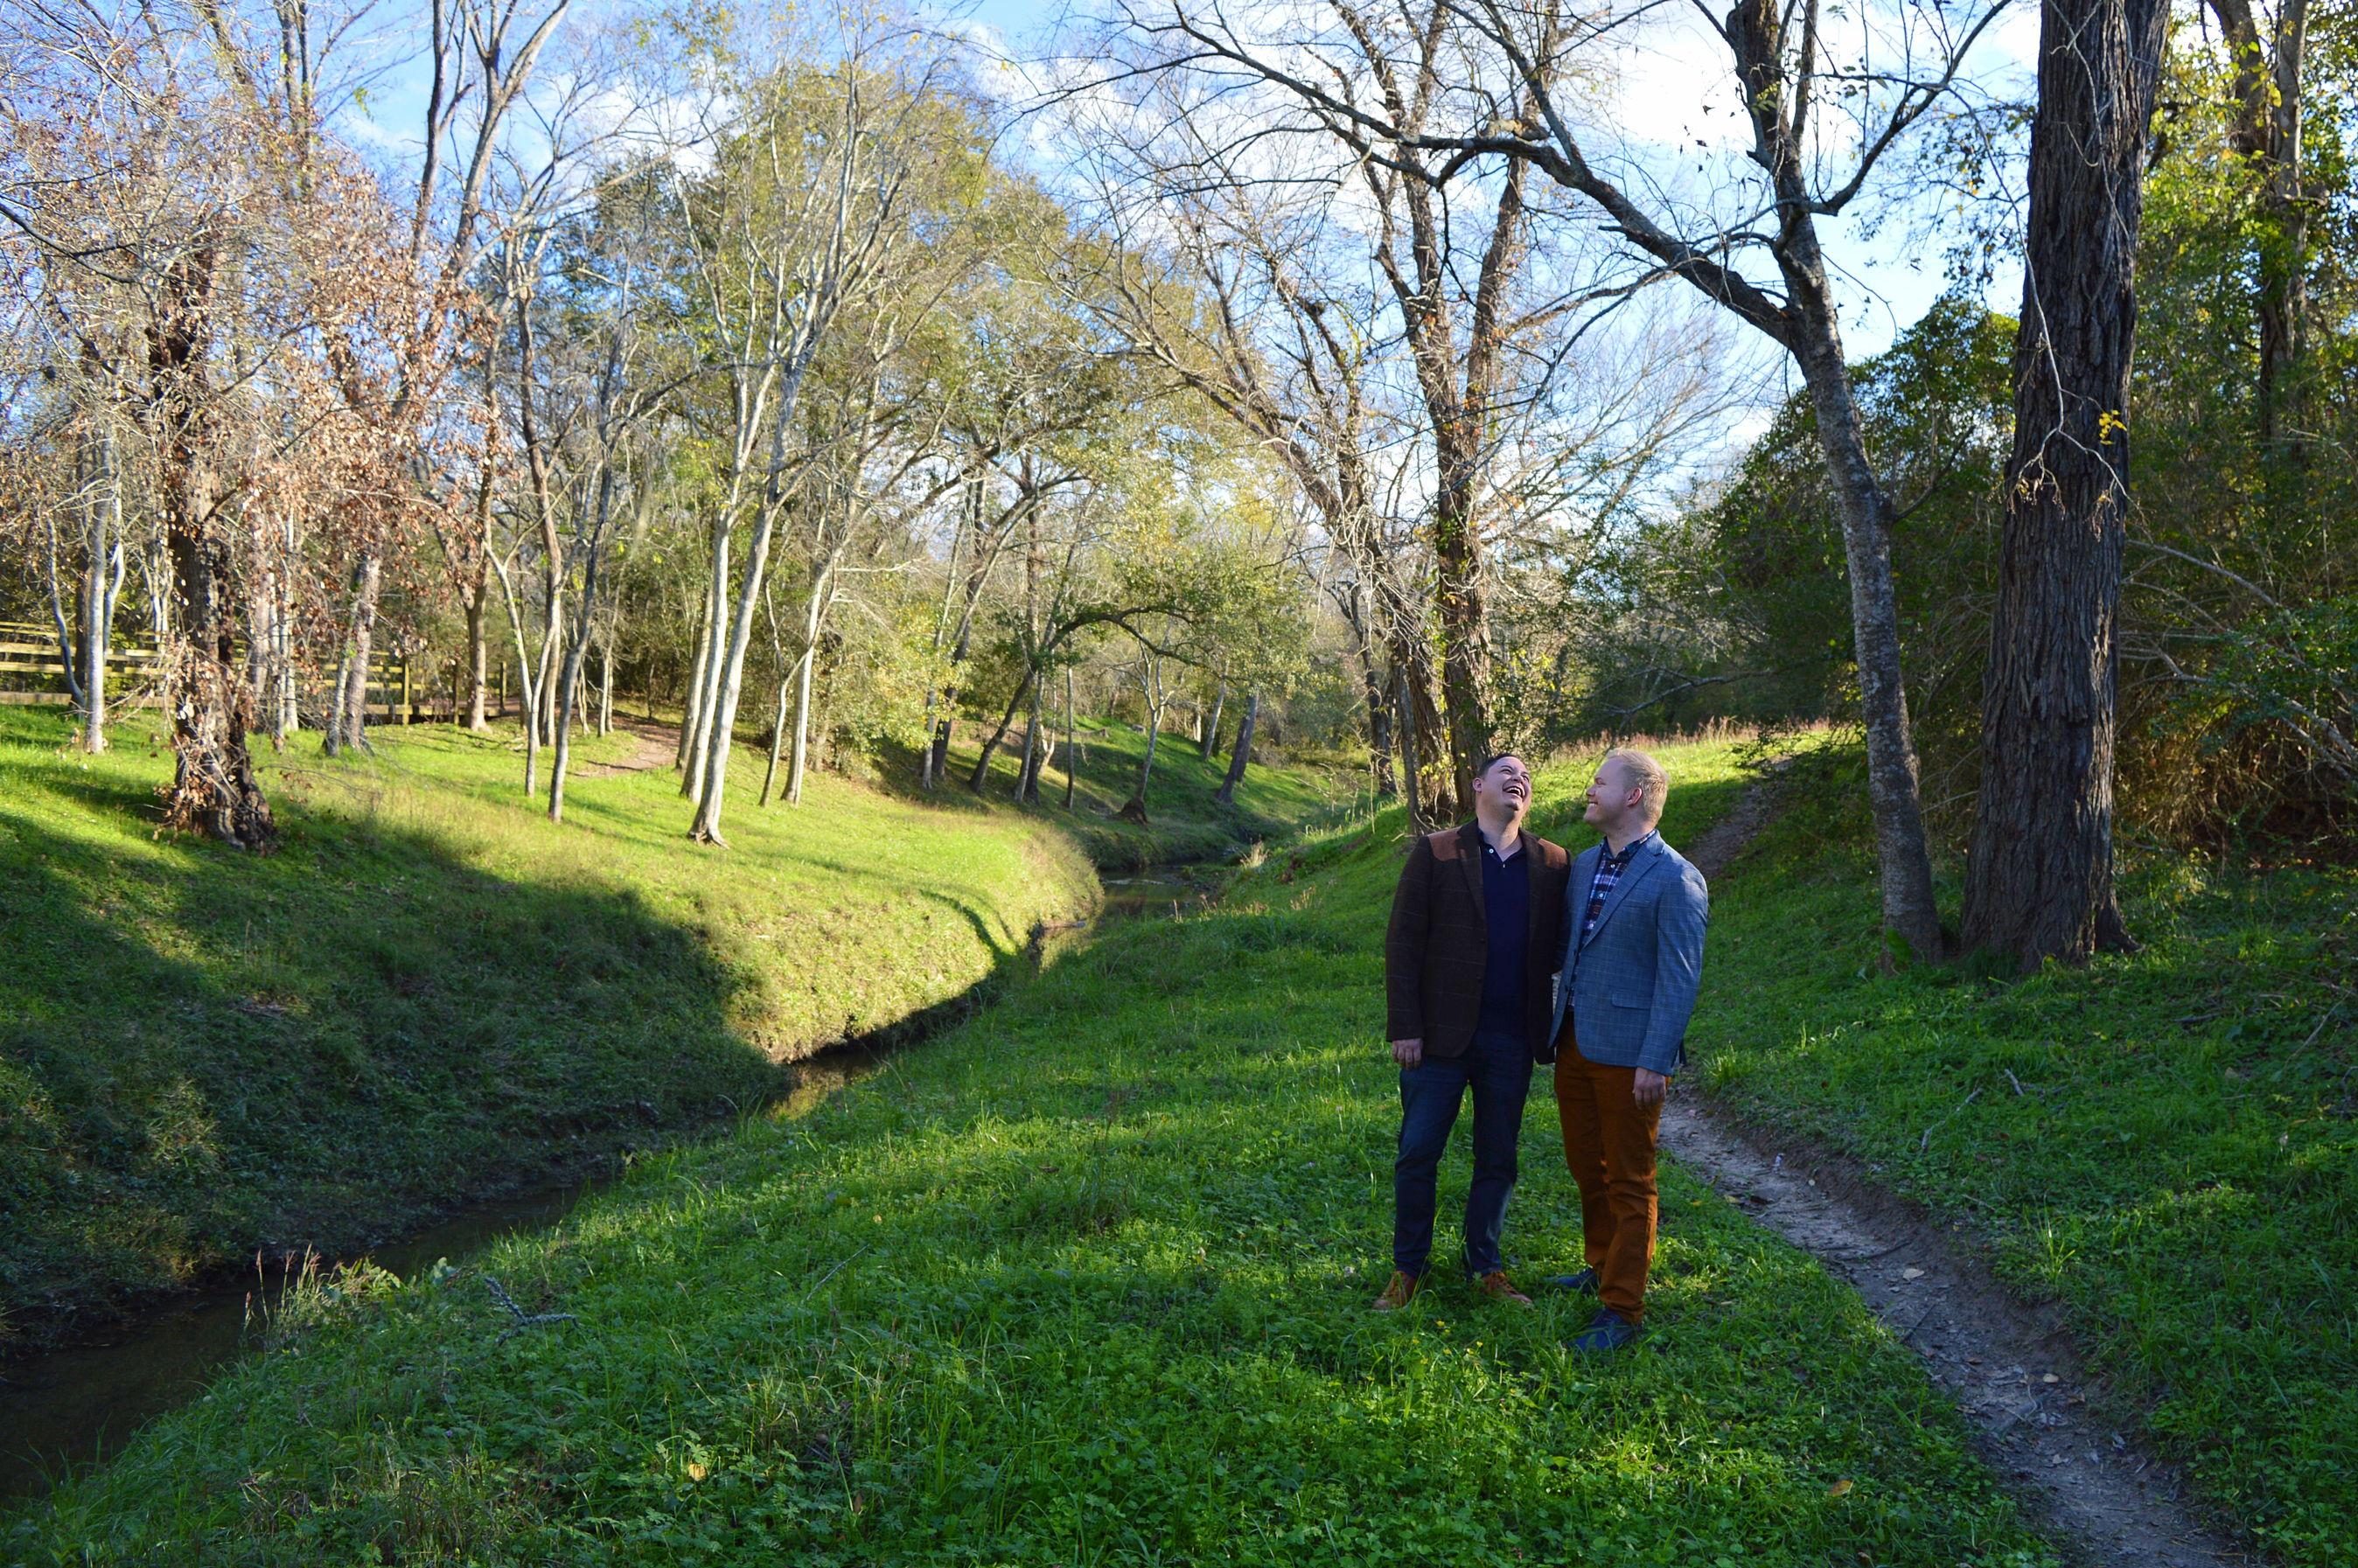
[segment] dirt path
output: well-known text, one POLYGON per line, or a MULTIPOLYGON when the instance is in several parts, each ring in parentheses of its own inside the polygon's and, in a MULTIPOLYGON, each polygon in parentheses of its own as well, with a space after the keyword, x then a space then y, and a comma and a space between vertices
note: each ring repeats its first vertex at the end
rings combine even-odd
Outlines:
MULTIPOLYGON (((2082 1562, 2191 1568, 2260 1563, 2261 1557, 2207 1528, 2182 1501, 2180 1477, 2096 1413, 2104 1403, 2050 1310, 2024 1306, 1996 1282, 1965 1238, 1882 1190, 1846 1159, 1745 1128, 1709 1102, 1688 1093, 1667 1102, 1660 1132, 1664 1151, 1736 1200, 1755 1219, 1816 1258, 1890 1327, 1977 1427, 1984 1454, 2064 1549, 2082 1562)), ((1768 786, 1754 786, 1728 818, 1685 851, 1706 877, 1715 879, 1772 813, 1768 786)))
POLYGON ((676 752, 677 730, 644 720, 615 719, 615 727, 628 731, 633 738, 634 750, 618 762, 583 764, 572 770, 576 777, 598 778, 670 766, 676 752))

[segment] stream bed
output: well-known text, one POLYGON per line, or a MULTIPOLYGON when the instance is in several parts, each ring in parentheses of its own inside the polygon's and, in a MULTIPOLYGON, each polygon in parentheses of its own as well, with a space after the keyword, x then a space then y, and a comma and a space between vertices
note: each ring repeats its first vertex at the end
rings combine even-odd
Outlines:
MULTIPOLYGON (((304 1261, 299 1253, 257 1259, 254 1271, 241 1282, 201 1289, 130 1315, 94 1341, 0 1363, 0 1503, 37 1496, 70 1472, 90 1468, 118 1450, 146 1422, 200 1395, 218 1373, 258 1344, 273 1304, 304 1261)), ((445 1259, 456 1265, 508 1235, 560 1222, 585 1195, 617 1179, 610 1172, 572 1176, 503 1197, 481 1201, 429 1227, 364 1254, 373 1263, 404 1279, 445 1259)), ((1076 935, 1109 921, 1167 917, 1202 907, 1222 878, 1225 867, 1165 868, 1106 880, 1099 915, 1057 929, 1076 935)), ((796 1115, 846 1086, 875 1074, 893 1053, 923 1044, 914 1037, 884 1044, 855 1040, 795 1064, 789 1087, 768 1108, 772 1114, 796 1115)))

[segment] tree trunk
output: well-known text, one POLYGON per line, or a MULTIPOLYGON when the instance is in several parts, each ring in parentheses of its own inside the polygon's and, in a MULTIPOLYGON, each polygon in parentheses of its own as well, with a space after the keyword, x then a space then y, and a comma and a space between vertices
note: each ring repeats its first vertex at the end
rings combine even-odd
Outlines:
POLYGON ((2274 38, 2263 40, 2259 28, 2264 16, 2246 0, 2210 0, 2234 62, 2237 110, 2230 144, 2258 178, 2264 222, 2255 236, 2255 309, 2258 323, 2257 432, 2264 449, 2299 462, 2306 455, 2299 427, 2299 371, 2309 305, 2307 286, 2312 201, 2305 198, 2302 180, 2305 54, 2309 0, 2286 0, 2277 10, 2274 38))
POLYGON ((113 618, 124 575, 124 557, 120 536, 121 509, 120 481, 111 434, 102 439, 94 478, 103 492, 87 501, 83 601, 84 605, 83 746, 86 752, 96 754, 107 751, 106 719, 107 655, 111 645, 113 618))
POLYGON ((1033 681, 1024 753, 1014 792, 1014 799, 1020 804, 1037 804, 1039 772, 1044 764, 1046 749, 1042 733, 1044 703, 1041 681, 1035 676, 1033 681))
POLYGON ((1944 949, 1920 806, 1917 762, 1906 697, 1889 536, 1892 514, 1866 449, 1861 424, 1830 303, 1814 292, 1790 347, 1812 397, 1844 546, 1872 807, 1877 841, 1883 927, 1898 935, 1920 958, 1937 959, 1944 949))
POLYGON ((1215 797, 1219 806, 1233 806, 1235 791, 1244 776, 1249 759, 1259 705, 1259 697, 1256 691, 1249 695, 1236 740, 1232 747, 1227 774, 1215 797))
MULTIPOLYGON (((569 638, 557 695, 558 709, 554 718, 554 753, 552 758, 548 816, 552 822, 562 822, 565 786, 568 770, 573 716, 578 702, 581 671, 590 640, 590 630, 593 615, 600 551, 595 539, 585 552, 584 578, 578 603, 579 624, 569 638)), ((611 470, 600 475, 600 514, 596 539, 603 538, 606 510, 611 502, 611 470)))
POLYGON ((596 733, 601 737, 611 734, 612 729, 613 681, 614 671, 612 641, 611 635, 601 643, 601 668, 600 702, 596 733))
POLYGON ((1036 677, 1036 671, 1029 671, 1011 698, 995 730, 986 741, 968 781, 968 790, 979 793, 986 782, 989 764, 1011 727, 1015 713, 1030 692, 1031 685, 1036 677))
POLYGON ((788 715, 788 705, 793 683, 791 671, 782 670, 776 689, 772 740, 769 749, 763 782, 757 802, 757 807, 765 807, 771 799, 784 743, 788 715))
MULTIPOLYGON (((689 836, 693 840, 727 848, 720 828, 734 720, 741 691, 743 667, 752 633, 753 611, 762 592, 768 554, 784 499, 768 495, 759 508, 733 614, 729 618, 727 647, 712 684, 708 737, 705 745, 704 779, 689 836)), ((781 420, 788 417, 795 402, 790 395, 782 397, 781 420)))
POLYGON ((790 806, 800 806, 807 762, 807 739, 812 703, 812 682, 816 655, 816 644, 806 647, 795 671, 795 703, 785 802, 790 806))
POLYGON ((1160 733, 1160 713, 1151 705, 1147 715, 1146 745, 1138 779, 1131 795, 1120 812, 1120 816, 1141 825, 1147 822, 1145 805, 1160 733))
POLYGON ((1069 664, 1065 672, 1065 744, 1064 770, 1065 776, 1063 806, 1068 812, 1074 808, 1076 768, 1076 734, 1074 697, 1074 673, 1069 664))
POLYGON ((695 778, 700 773, 700 747, 697 739, 700 729, 710 645, 710 630, 715 615, 717 579, 708 579, 701 618, 692 622, 691 633, 694 649, 684 701, 682 722, 676 752, 675 765, 683 770, 682 795, 693 797, 695 778))
POLYGON ((1374 797, 1378 802, 1393 798, 1397 794, 1392 760, 1392 729, 1390 710, 1371 650, 1362 649, 1361 660, 1374 797))
POLYGON ((488 730, 486 705, 489 667, 484 611, 487 585, 479 578, 465 601, 467 652, 465 657, 467 693, 462 722, 470 731, 481 733, 488 730))
POLYGON ((954 719, 946 715, 935 720, 927 746, 924 767, 923 786, 929 791, 946 777, 946 757, 953 737, 954 719))
POLYGON ((2134 271, 2147 135, 2169 23, 2167 0, 2049 0, 2043 10, 2039 105, 2031 136, 2024 303, 2014 361, 2016 422, 1984 701, 1982 775, 1962 929, 1967 946, 2006 953, 2028 971, 2050 957, 2082 963, 2097 949, 2128 946, 2113 881, 2113 806, 2118 611, 2130 469, 2125 421, 2136 322, 2134 271))
POLYGON ((1208 722, 1205 725, 1201 738, 1201 754, 1206 762, 1213 761, 1217 750, 1217 739, 1224 712, 1227 691, 1225 680, 1217 685, 1215 699, 1208 722))
POLYGON ((382 561, 379 553, 372 548, 362 556, 355 596, 352 633, 352 650, 346 697, 342 703, 343 743, 358 749, 369 749, 366 738, 366 703, 374 623, 382 581, 382 561))
MULTIPOLYGON (((161 486, 173 585, 174 611, 167 647, 176 756, 175 778, 165 813, 167 825, 207 834, 241 849, 271 849, 277 838, 272 814, 254 777, 246 741, 243 682, 235 667, 229 614, 226 553, 210 533, 216 502, 211 469, 185 419, 168 420, 161 486)), ((173 352, 178 333, 168 330, 154 352, 158 359, 173 352)), ((175 372, 189 373, 191 351, 176 357, 175 372)))

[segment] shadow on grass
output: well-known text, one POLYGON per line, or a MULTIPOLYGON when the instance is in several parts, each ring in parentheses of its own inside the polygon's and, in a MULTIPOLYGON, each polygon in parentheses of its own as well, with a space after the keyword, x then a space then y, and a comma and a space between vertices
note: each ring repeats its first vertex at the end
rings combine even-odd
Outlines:
MULTIPOLYGON (((13 1219, 0 1235, 0 1292, 13 1337, 40 1340, 140 1292, 182 1285, 261 1246, 352 1250, 427 1214, 708 1119, 781 1088, 782 1073, 728 1027, 733 979, 695 937, 656 919, 630 892, 506 881, 459 862, 430 836, 373 825, 364 833, 313 818, 280 854, 258 860, 190 839, 146 843, 9 809, 0 814, 1 937, 11 956, 0 983, 0 1198, 13 1219)), ((137 795, 59 778, 57 793, 117 817, 137 795)))
MULTIPOLYGON (((154 798, 138 766, 23 744, 0 754, 8 792, 0 828, 0 1353, 89 1335, 137 1300, 217 1277, 260 1249, 350 1255, 468 1203, 545 1183, 767 1101, 790 1087, 794 1074, 748 1032, 756 976, 687 923, 657 912, 631 889, 565 870, 543 879, 491 873, 434 831, 344 807, 344 780, 315 808, 300 778, 271 779, 285 838, 276 854, 252 858, 200 839, 152 838, 154 798)), ((922 893, 954 912, 992 959, 980 979, 863 1041, 907 1043, 965 1017, 1032 961, 1024 931, 1000 931, 972 889, 922 893)), ((848 864, 842 875, 870 899, 914 892, 848 864)), ((626 812, 582 804, 626 837, 645 832, 626 812)))

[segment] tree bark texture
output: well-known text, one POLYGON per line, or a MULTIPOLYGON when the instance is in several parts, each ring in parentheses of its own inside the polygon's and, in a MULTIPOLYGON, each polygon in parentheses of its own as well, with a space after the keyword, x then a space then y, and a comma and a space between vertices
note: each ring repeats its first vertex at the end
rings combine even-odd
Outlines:
POLYGON ((2134 265, 2147 139, 2168 24, 2168 0, 2048 0, 2042 14, 2039 106, 2032 131, 2024 303, 2014 359, 2016 422, 1984 698, 1982 773, 1962 930, 1967 946, 2006 953, 2028 970, 2050 956, 2075 963, 2127 942, 2113 881, 2113 803, 2118 615, 2129 479, 2127 404, 2136 322, 2134 265))

